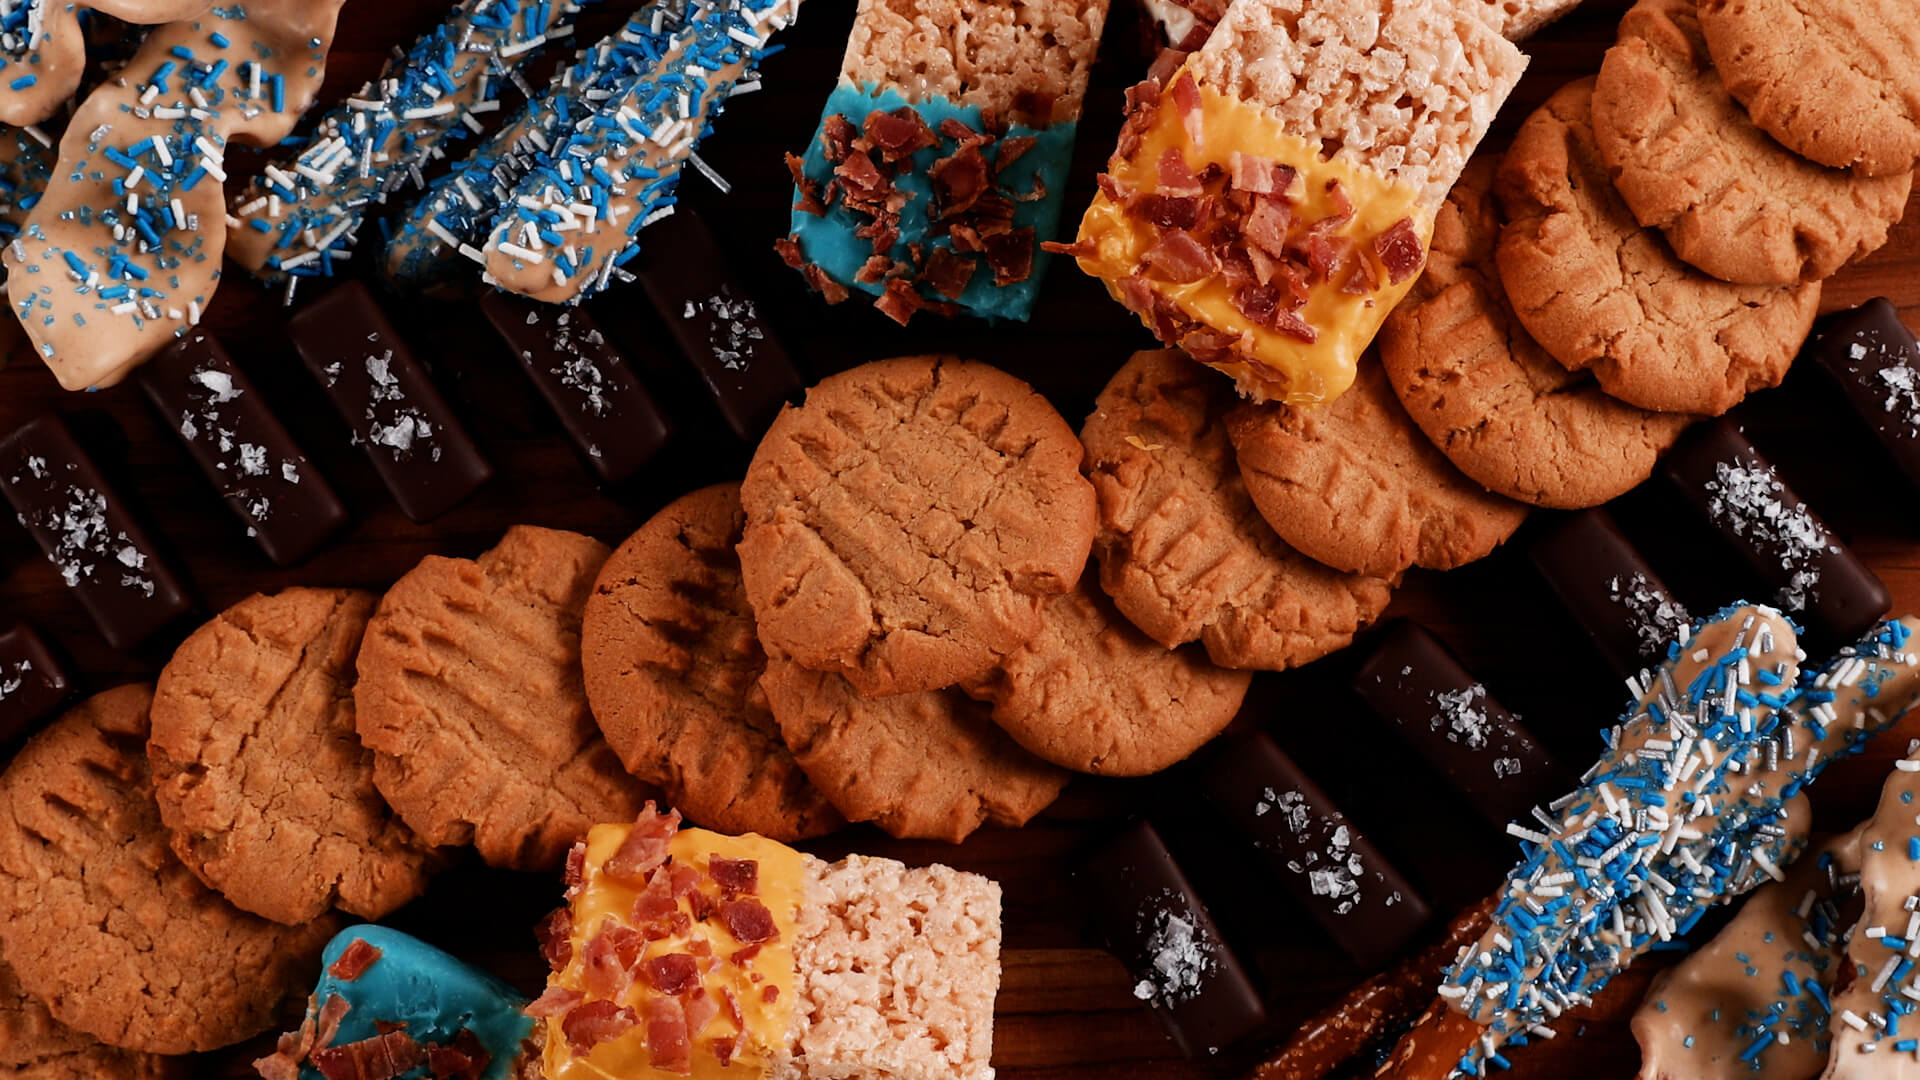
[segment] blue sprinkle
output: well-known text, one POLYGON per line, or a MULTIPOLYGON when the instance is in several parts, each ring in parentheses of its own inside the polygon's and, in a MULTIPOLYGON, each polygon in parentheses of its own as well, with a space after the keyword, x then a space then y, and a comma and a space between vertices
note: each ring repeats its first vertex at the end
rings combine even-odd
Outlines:
POLYGON ((11 81, 10 88, 16 91, 22 91, 34 85, 37 81, 37 76, 31 74, 27 74, 11 81))

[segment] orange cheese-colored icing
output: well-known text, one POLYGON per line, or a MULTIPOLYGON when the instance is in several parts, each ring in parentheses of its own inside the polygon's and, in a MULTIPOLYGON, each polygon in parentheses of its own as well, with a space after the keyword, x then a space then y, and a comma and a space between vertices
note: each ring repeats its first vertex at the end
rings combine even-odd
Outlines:
MULTIPOLYGON (((787 1047, 795 998, 795 968, 792 950, 802 890, 802 855, 790 848, 756 835, 733 837, 698 829, 681 829, 669 842, 670 863, 655 874, 690 867, 699 874, 693 893, 675 900, 673 917, 635 922, 635 906, 643 887, 607 875, 604 865, 627 838, 631 825, 600 825, 588 832, 582 885, 572 899, 572 956, 549 984, 585 992, 588 1003, 595 1000, 585 973, 590 941, 611 926, 639 930, 648 940, 635 966, 672 954, 693 955, 702 970, 698 985, 681 997, 705 996, 715 1007, 710 1018, 690 1033, 690 1071, 660 1068, 654 1063, 645 1019, 622 1034, 575 1055, 558 1018, 548 1019, 543 1063, 547 1080, 652 1080, 691 1076, 699 1080, 744 1080, 767 1075, 775 1058, 787 1047), (709 870, 714 857, 757 862, 757 889, 749 896, 771 911, 777 937, 753 947, 738 940, 717 911, 727 897, 709 870)), ((662 993, 644 976, 629 980, 612 1001, 645 1018, 647 1000, 662 993)))
MULTIPOLYGON (((1342 209, 1335 184, 1351 203, 1354 216, 1328 235, 1348 242, 1352 256, 1371 260, 1375 287, 1354 293, 1342 289, 1343 281, 1317 281, 1296 313, 1317 335, 1312 343, 1253 321, 1234 302, 1235 288, 1219 273, 1185 284, 1157 277, 1147 257, 1167 230, 1137 216, 1102 189, 1085 213, 1078 233, 1079 265, 1125 302, 1123 285, 1138 276, 1186 316, 1238 341, 1229 359, 1207 361, 1233 375, 1249 395, 1303 405, 1328 401, 1345 391, 1354 379, 1358 359, 1388 314, 1412 286, 1417 273, 1392 282, 1374 249, 1375 240, 1402 220, 1410 220, 1422 253, 1432 238, 1432 214, 1419 204, 1417 189, 1339 156, 1325 158, 1321 143, 1284 130, 1262 109, 1198 83, 1197 123, 1189 122, 1175 101, 1174 88, 1189 76, 1184 68, 1169 80, 1156 112, 1131 155, 1111 161, 1108 171, 1120 191, 1153 195, 1160 190, 1159 164, 1167 149, 1179 149, 1189 169, 1203 177, 1211 165, 1230 178, 1235 155, 1252 155, 1293 168, 1297 175, 1287 194, 1294 222, 1310 223, 1335 215, 1342 209)), ((1219 197, 1226 182, 1218 178, 1205 184, 1208 194, 1219 197)))

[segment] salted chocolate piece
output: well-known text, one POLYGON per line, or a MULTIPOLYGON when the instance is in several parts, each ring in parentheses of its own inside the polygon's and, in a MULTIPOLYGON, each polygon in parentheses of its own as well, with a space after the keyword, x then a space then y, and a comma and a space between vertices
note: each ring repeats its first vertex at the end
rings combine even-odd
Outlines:
POLYGON ((218 340, 197 329, 141 369, 139 377, 147 396, 263 551, 275 564, 287 567, 305 560, 348 522, 345 506, 319 470, 313 465, 218 340))
POLYGON ((1668 645, 1692 618, 1605 511, 1595 508, 1572 513, 1538 538, 1528 551, 1533 564, 1618 676, 1628 679, 1664 659, 1668 645))
POLYGON ((1890 300, 1879 297, 1853 309, 1836 313, 1819 324, 1804 350, 1837 381, 1850 403, 1910 479, 1920 486, 1920 345, 1890 300))
POLYGON ((1269 738, 1257 732, 1222 749, 1205 768, 1200 781, 1203 796, 1252 847, 1329 936, 1363 968, 1379 968, 1396 955, 1423 929, 1431 914, 1427 904, 1386 859, 1310 778, 1269 738))
POLYGON ((1263 1000, 1162 840, 1150 824, 1141 820, 1099 847, 1073 873, 1100 933, 1134 980, 1134 997, 1150 1006, 1186 1056, 1202 1060, 1247 1037, 1267 1021, 1263 1000))
POLYGON ((293 317, 288 327, 305 366, 322 387, 404 513, 416 523, 428 522, 467 498, 491 476, 492 470, 431 380, 361 282, 349 282, 337 287, 293 317))
POLYGON ((482 310, 601 481, 612 486, 632 476, 666 444, 671 426, 621 353, 613 347, 589 314, 580 307, 545 304, 499 290, 488 290, 481 302, 482 310))
POLYGON ((1566 779, 1551 756, 1441 642, 1417 624, 1400 619, 1384 632, 1378 645, 1353 677, 1353 688, 1375 713, 1421 757, 1442 773, 1479 813, 1499 830, 1560 793, 1566 779))
POLYGON ((725 257, 702 220, 684 207, 649 227, 648 242, 628 269, 635 273, 735 434, 751 443, 758 440, 782 405, 800 391, 803 382, 784 348, 750 296, 730 272, 725 257))
POLYGON ((11 746, 30 732, 37 721, 53 713, 66 699, 70 690, 70 680, 44 641, 29 624, 20 623, 0 633, 0 748, 11 746))
POLYGON ((60 418, 49 414, 31 421, 0 442, 0 489, 64 581, 78 596, 110 645, 117 649, 131 649, 191 608, 192 603, 183 578, 168 564, 129 511, 129 505, 109 484, 60 418))
POLYGON ((1696 427, 1662 461, 1664 475, 1774 593, 1770 601, 1835 641, 1853 642, 1889 610, 1891 599, 1884 584, 1777 475, 1774 468, 1732 422, 1723 419, 1696 427))

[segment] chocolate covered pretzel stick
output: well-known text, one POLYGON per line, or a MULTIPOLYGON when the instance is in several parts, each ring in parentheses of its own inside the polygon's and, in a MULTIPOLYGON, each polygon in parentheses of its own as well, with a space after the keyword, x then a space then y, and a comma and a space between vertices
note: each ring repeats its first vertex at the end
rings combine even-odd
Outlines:
POLYGON ((767 39, 795 18, 800 0, 697 0, 683 26, 674 33, 655 64, 606 101, 521 182, 495 222, 485 249, 487 278, 504 289, 547 302, 571 302, 607 288, 618 266, 638 252, 637 234, 644 226, 672 212, 678 180, 705 135, 739 82, 776 48, 767 39))
POLYGON ((1249 1080, 1321 1080, 1380 1040, 1413 1020, 1431 1000, 1445 969, 1462 949, 1477 939, 1487 930, 1496 900, 1490 896, 1457 916, 1438 940, 1350 990, 1341 1000, 1304 1022, 1288 1042, 1249 1073, 1249 1080))
POLYGON ((18 126, 34 125, 54 115, 79 87, 87 67, 86 32, 81 20, 89 8, 131 24, 169 23, 200 15, 211 7, 211 0, 90 0, 84 3, 61 0, 0 0, 0 123, 18 126))
POLYGON ((365 215, 409 179, 423 185, 420 169, 448 142, 480 127, 476 115, 495 110, 512 70, 533 57, 546 43, 569 35, 583 0, 519 4, 513 0, 462 0, 449 19, 388 64, 382 75, 323 116, 294 156, 269 167, 231 200, 233 217, 239 222, 227 239, 227 256, 257 275, 272 280, 331 274, 335 262, 349 258, 365 215))
POLYGON ((541 92, 529 98, 511 120, 483 140, 453 170, 434 180, 401 220, 384 257, 388 279, 403 287, 422 288, 446 279, 469 260, 484 264, 483 245, 497 216, 523 178, 567 138, 576 125, 658 63, 672 33, 681 26, 683 6, 651 0, 633 12, 622 29, 583 50, 559 70, 541 92))
POLYGON ((196 323, 218 284, 227 228, 221 185, 229 142, 270 145, 288 134, 319 88, 341 0, 241 0, 198 17, 154 28, 120 76, 98 87, 80 106, 61 141, 58 165, 43 197, 30 211, 26 230, 5 249, 9 297, 36 350, 66 389, 110 386, 196 323))

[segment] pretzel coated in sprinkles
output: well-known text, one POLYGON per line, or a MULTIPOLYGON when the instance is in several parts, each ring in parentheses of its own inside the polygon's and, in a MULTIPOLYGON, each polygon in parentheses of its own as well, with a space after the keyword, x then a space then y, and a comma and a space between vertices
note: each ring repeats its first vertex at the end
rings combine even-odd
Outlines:
POLYGON ((318 87, 341 0, 250 0, 155 28, 119 75, 90 93, 62 137, 55 173, 22 230, 5 248, 11 300, 38 353, 67 389, 110 386, 197 321, 217 286, 226 234, 222 186, 228 142, 270 143, 286 136, 318 87))
POLYGON ((532 96, 508 123, 484 139, 460 164, 428 185, 427 192, 410 207, 388 243, 386 273, 396 284, 419 288, 451 276, 466 258, 485 264, 480 250, 496 217, 523 178, 549 155, 581 121, 659 63, 681 23, 681 5, 654 0, 635 11, 623 28, 577 54, 573 62, 562 67, 542 91, 532 96))
POLYGON ((1439 991, 1453 1009, 1482 1025, 1482 1036, 1455 1066, 1455 1075, 1477 1075, 1506 1063, 1499 1051, 1591 997, 1636 956, 1664 946, 1689 930, 1708 909, 1774 877, 1797 852, 1807 822, 1802 790, 1833 761, 1857 752, 1868 738, 1897 719, 1920 694, 1920 664, 1908 646, 1916 624, 1890 620, 1819 670, 1801 676, 1790 623, 1769 608, 1735 607, 1702 622, 1670 647, 1667 661, 1632 684, 1639 703, 1608 736, 1608 748, 1578 790, 1538 814, 1542 830, 1509 826, 1523 841, 1523 859, 1504 886, 1491 931, 1461 954, 1439 991))
POLYGON ((572 21, 585 4, 571 0, 464 0, 448 20, 390 63, 382 75, 323 116, 292 158, 270 166, 231 201, 234 225, 227 255, 263 279, 287 281, 289 300, 299 277, 331 275, 334 263, 349 258, 366 215, 409 180, 424 187, 421 168, 450 141, 480 130, 479 115, 499 109, 498 95, 510 82, 510 73, 548 43, 572 34, 572 21))
POLYGON ((87 23, 94 8, 125 22, 137 24, 172 22, 204 14, 213 0, 0 0, 0 123, 17 126, 34 125, 56 114, 80 86, 87 67, 87 23))
POLYGON ((0 128, 0 243, 8 242, 18 235, 32 209, 43 197, 52 173, 54 154, 48 137, 36 128, 0 128))
POLYGON ((799 0, 729 0, 693 9, 656 67, 608 100, 523 180, 492 230, 485 249, 489 280, 506 289, 548 302, 571 302, 606 288, 622 264, 639 252, 635 236, 644 226, 672 212, 677 182, 686 161, 702 166, 693 150, 731 95, 757 63, 781 48, 767 45, 768 36, 792 22, 799 0))

